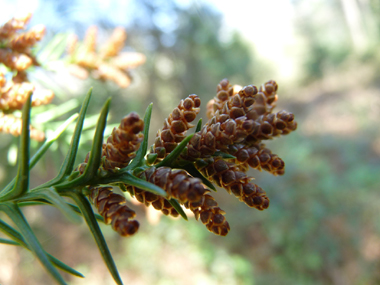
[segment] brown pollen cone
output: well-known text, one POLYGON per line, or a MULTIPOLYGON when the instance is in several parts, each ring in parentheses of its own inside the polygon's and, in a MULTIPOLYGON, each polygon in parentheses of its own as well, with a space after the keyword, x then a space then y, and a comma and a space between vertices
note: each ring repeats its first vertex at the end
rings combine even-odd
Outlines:
POLYGON ((135 52, 124 52, 119 55, 112 58, 110 62, 113 65, 120 69, 124 70, 130 68, 135 68, 145 63, 146 59, 146 57, 144 54, 135 52))
POLYGON ((166 157, 185 137, 185 132, 190 128, 195 126, 189 123, 194 120, 199 112, 199 107, 201 103, 200 99, 197 95, 193 94, 188 96, 185 100, 181 100, 180 104, 176 107, 165 121, 163 129, 158 131, 156 137, 155 142, 153 146, 154 151, 153 152, 158 154, 158 159, 162 159, 166 157))
POLYGON ((107 81, 109 80, 115 82, 119 87, 124 88, 128 87, 131 84, 132 80, 128 70, 134 68, 144 63, 146 58, 142 53, 122 52, 121 51, 124 46, 127 35, 122 27, 115 28, 111 36, 100 49, 96 46, 98 29, 96 26, 90 26, 87 31, 82 45, 78 45, 77 38, 73 36, 69 41, 67 49, 71 63, 68 68, 71 74, 82 79, 87 78, 90 74, 96 79, 107 81))
POLYGON ((283 175, 285 172, 285 164, 283 160, 277 155, 272 153, 264 144, 260 144, 251 146, 242 144, 238 144, 231 147, 227 152, 236 157, 234 162, 240 170, 245 172, 249 170, 249 166, 255 169, 260 171, 264 170, 269 172, 274 175, 283 175))
POLYGON ((201 219, 202 223, 206 225, 207 229, 217 235, 225 236, 229 233, 230 228, 229 224, 224 216, 225 212, 217 206, 219 205, 212 196, 206 193, 199 202, 188 202, 184 204, 186 208, 190 209, 194 214, 196 219, 201 219))
POLYGON ((272 80, 265 82, 262 86, 261 85, 258 93, 255 97, 255 101, 252 107, 252 109, 255 113, 255 114, 252 119, 256 119, 258 116, 267 114, 271 113, 276 104, 278 97, 276 93, 278 89, 278 86, 276 82, 272 80))
POLYGON ((228 79, 224 78, 226 79, 221 80, 219 84, 217 86, 217 93, 213 100, 213 110, 210 114, 210 118, 215 115, 215 112, 222 109, 224 105, 229 99, 233 94, 233 88, 228 79))
MULTIPOLYGON (((191 177, 188 174, 185 170, 177 169, 172 169, 168 167, 161 167, 157 168, 151 167, 140 173, 137 177, 147 181, 160 187, 166 191, 168 195, 167 199, 174 198, 183 204, 189 201, 192 202, 197 202, 201 200, 203 195, 208 191, 204 187, 200 179, 191 177)), ((133 187, 137 199, 141 202, 144 202, 147 206, 154 202, 153 197, 146 193, 142 194, 140 191, 136 191, 137 187, 133 187), (145 199, 140 199, 136 193, 143 195, 145 199)))
POLYGON ((85 35, 84 42, 84 47, 88 53, 94 52, 95 54, 96 50, 96 43, 97 39, 98 29, 96 26, 90 26, 87 30, 85 35))
POLYGON ((15 84, 11 83, 6 86, 0 90, 0 109, 5 110, 21 110, 23 106, 26 101, 29 94, 33 92, 35 88, 33 84, 26 82, 18 83, 15 84))
POLYGON ((0 63, 2 63, 8 67, 12 70, 23 71, 25 70, 33 64, 33 61, 28 55, 7 49, 0 49, 0 63))
POLYGON ((262 115, 257 119, 255 121, 254 127, 252 132, 247 136, 246 141, 247 144, 254 144, 258 143, 262 140, 266 140, 273 139, 273 137, 281 135, 286 135, 293 131, 297 129, 297 124, 294 120, 294 115, 291 113, 284 110, 274 114, 270 114, 262 115))
POLYGON ((119 54, 123 47, 127 38, 127 34, 124 29, 125 28, 119 27, 118 27, 113 30, 113 32, 111 36, 106 43, 101 52, 101 56, 104 58, 110 57, 114 57, 119 54))
POLYGON ((265 192, 262 188, 251 182, 252 178, 248 176, 242 171, 241 172, 235 163, 230 163, 220 158, 215 157, 211 157, 202 161, 202 167, 199 160, 196 165, 205 177, 214 182, 219 186, 224 188, 230 193, 232 192, 237 198, 249 206, 259 210, 263 210, 269 207, 269 198, 267 197, 265 192))
POLYGON ((227 79, 223 79, 218 85, 217 90, 217 94, 214 99, 209 102, 208 107, 207 115, 210 120, 215 114, 218 110, 220 114, 228 114, 232 118, 236 118, 247 115, 250 110, 249 107, 255 102, 255 98, 258 91, 257 87, 253 85, 249 85, 242 88, 236 85, 232 86, 227 79), (212 109, 210 108, 212 103, 212 109))
POLYGON ((239 92, 230 97, 224 104, 221 109, 218 109, 219 113, 228 115, 232 119, 239 118, 245 116, 249 119, 255 119, 255 117, 252 113, 253 105, 256 100, 257 91, 257 87, 253 85, 249 85, 243 87, 239 92))
POLYGON ((178 217, 180 215, 179 214, 175 209, 169 202, 168 200, 163 197, 147 191, 138 188, 133 186, 127 185, 125 185, 129 193, 136 198, 136 200, 148 207, 150 205, 152 205, 154 209, 161 211, 164 215, 169 215, 174 217, 178 217))
POLYGON ((114 193, 113 192, 111 187, 91 187, 89 197, 91 201, 95 206, 102 217, 103 217, 106 224, 111 224, 113 229, 118 232, 122 236, 127 237, 133 235, 138 231, 139 225, 138 221, 132 220, 136 215, 134 211, 127 206, 125 197, 121 195, 114 193))
POLYGON ((183 157, 184 159, 191 160, 202 158, 212 155, 218 150, 227 150, 229 146, 243 141, 253 130, 255 122, 246 118, 245 116, 234 119, 230 118, 228 114, 220 114, 218 110, 214 117, 203 127, 201 131, 194 134, 187 147, 187 153, 183 157))
POLYGON ((4 87, 6 83, 6 79, 5 76, 1 71, 0 74, 0 88, 4 87))
POLYGON ((32 15, 31 13, 28 13, 20 17, 15 17, 10 20, 0 27, 0 40, 10 38, 17 30, 24 29, 25 26, 29 21, 32 15))
POLYGON ((111 65, 106 63, 102 63, 98 65, 97 69, 93 71, 93 76, 96 78, 104 81, 109 80, 113 81, 122 88, 125 88, 129 86, 131 82, 131 78, 129 77, 128 73, 118 68, 114 65, 111 65))
POLYGON ((10 40, 9 47, 13 50, 22 52, 35 45, 37 41, 40 41, 44 35, 46 29, 44 25, 38 25, 34 27, 29 31, 15 36, 10 40))
POLYGON ((103 156, 105 156, 104 165, 103 165, 105 169, 114 169, 115 167, 122 168, 128 165, 130 161, 135 157, 135 153, 138 149, 143 138, 143 134, 140 132, 144 129, 144 124, 143 120, 139 117, 137 113, 133 112, 123 118, 118 128, 114 128, 110 137, 108 138, 106 143, 103 148, 103 156))
POLYGON ((238 93, 234 94, 234 90, 226 78, 218 85, 218 94, 213 100, 214 112, 210 111, 210 101, 208 107, 208 114, 214 114, 212 118, 207 122, 200 132, 196 133, 190 141, 187 150, 187 154, 182 157, 189 160, 210 156, 218 150, 225 150, 231 145, 242 142, 254 129, 256 123, 250 118, 252 111, 252 106, 255 101, 255 97, 258 91, 256 87, 251 84, 240 89, 238 93))

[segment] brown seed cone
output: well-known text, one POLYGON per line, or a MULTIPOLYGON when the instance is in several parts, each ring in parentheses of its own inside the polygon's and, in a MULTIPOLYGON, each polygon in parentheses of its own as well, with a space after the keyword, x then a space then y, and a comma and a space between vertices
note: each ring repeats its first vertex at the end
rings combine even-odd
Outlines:
POLYGON ((195 125, 190 124, 196 117, 199 112, 199 108, 201 101, 197 95, 193 94, 188 96, 185 100, 181 100, 179 105, 172 112, 166 120, 165 120, 163 129, 158 131, 156 137, 155 142, 153 146, 153 152, 158 154, 158 159, 163 159, 168 154, 184 139, 186 131, 195 125))
POLYGON ((26 101, 29 94, 34 91, 35 88, 33 84, 26 82, 21 83, 11 84, 10 84, 5 87, 1 90, 0 97, 0 109, 5 110, 18 110, 22 109, 23 106, 26 101))
POLYGON ((228 151, 228 152, 237 158, 233 161, 241 171, 246 172, 249 168, 249 166, 260 171, 264 170, 269 172, 274 175, 283 175, 285 172, 285 165, 284 161, 275 154, 272 153, 269 149, 265 148, 264 144, 249 146, 242 144, 232 145, 228 151))
POLYGON ((232 192, 234 195, 250 207, 253 207, 259 210, 263 210, 269 207, 269 199, 263 189, 250 181, 254 178, 249 177, 237 167, 235 163, 226 162, 225 160, 215 157, 211 157, 199 162, 196 165, 205 177, 214 182, 219 186, 224 188, 230 193, 232 192))
POLYGON ((25 26, 29 21, 32 15, 31 13, 28 13, 20 17, 15 17, 10 20, 0 27, 0 40, 3 39, 9 39, 17 30, 24 29, 25 26))
POLYGON ((138 149, 143 138, 143 134, 141 133, 144 127, 144 123, 137 113, 133 112, 123 118, 118 128, 114 128, 111 135, 107 140, 107 142, 104 146, 103 151, 103 155, 105 156, 104 165, 103 165, 105 169, 113 169, 116 167, 122 168, 127 166, 131 159, 135 158, 135 153, 138 149))
POLYGON ((293 131, 297 129, 297 124, 294 120, 294 115, 291 113, 283 110, 274 114, 261 115, 258 119, 255 120, 255 125, 252 132, 247 136, 246 141, 247 144, 255 144, 263 140, 273 139, 274 136, 284 135, 288 134, 293 131))
POLYGON ((113 57, 117 55, 121 50, 124 46, 125 42, 127 38, 127 35, 123 27, 118 27, 116 28, 115 28, 111 36, 105 44, 101 51, 101 56, 102 58, 113 57))
POLYGON ((194 213, 196 220, 201 219, 202 223, 206 225, 207 229, 211 232, 217 235, 225 236, 229 233, 230 228, 229 224, 224 216, 225 212, 217 206, 219 205, 212 196, 208 194, 204 194, 201 201, 197 202, 188 202, 183 205, 194 213))
POLYGON ((29 67, 33 64, 33 61, 28 55, 16 52, 9 49, 0 49, 0 63, 2 63, 8 67, 12 70, 21 71, 23 71, 29 67))
MULTIPOLYGON (((188 174, 185 170, 177 169, 172 169, 168 167, 161 167, 157 168, 151 167, 144 171, 139 174, 138 177, 160 187, 166 191, 168 195, 167 199, 173 198, 177 199, 180 203, 184 204, 188 201, 193 202, 197 202, 201 200, 204 194, 208 191, 203 185, 200 179, 191 177, 188 174)), ((144 203, 148 203, 148 205, 153 202, 152 199, 145 194, 145 198, 144 203)), ((134 192, 136 193, 136 189, 134 192)))
POLYGON ((145 55, 141 53, 131 52, 124 52, 119 55, 112 58, 110 62, 111 64, 112 65, 120 69, 125 69, 134 68, 141 65, 145 63, 146 59, 145 55))
POLYGON ((131 83, 131 79, 129 75, 124 71, 123 71, 112 65, 104 63, 100 63, 97 69, 92 72, 93 76, 101 80, 109 80, 113 81, 122 88, 124 88, 128 87, 131 83))
POLYGON ((15 36, 10 40, 9 45, 10 48, 15 51, 21 51, 21 52, 35 45, 37 41, 41 40, 45 33, 46 29, 44 25, 38 25, 34 27, 29 31, 15 36))
MULTIPOLYGON (((14 136, 18 136, 21 134, 22 126, 22 122, 21 118, 17 118, 12 115, 8 114, 0 113, 0 132, 8 133, 13 135, 14 136)), ((35 140, 40 142, 44 140, 45 138, 45 134, 41 131, 36 129, 32 126, 30 126, 30 137, 35 140)))
POLYGON ((122 236, 128 237, 134 234, 138 231, 139 225, 138 221, 132 220, 136 215, 134 211, 127 206, 126 200, 124 196, 112 192, 112 187, 91 187, 89 197, 91 201, 95 206, 99 213, 103 217, 106 224, 111 224, 113 229, 119 233, 122 236))

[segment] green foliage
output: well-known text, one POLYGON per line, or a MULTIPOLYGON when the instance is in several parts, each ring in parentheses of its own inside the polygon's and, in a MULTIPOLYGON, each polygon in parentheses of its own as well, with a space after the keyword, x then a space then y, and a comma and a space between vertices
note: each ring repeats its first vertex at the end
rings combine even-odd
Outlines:
MULTIPOLYGON (((23 114, 23 130, 20 140, 18 168, 17 176, 0 193, 0 209, 16 224, 20 231, 19 233, 1 220, 0 229, 11 238, 11 240, 1 239, 2 243, 22 246, 31 250, 58 284, 66 284, 56 267, 81 278, 81 274, 46 253, 20 210, 20 206, 30 206, 45 203, 56 207, 72 221, 78 222, 78 209, 85 220, 90 230, 93 235, 102 256, 112 276, 117 284, 122 284, 117 268, 98 224, 98 218, 94 213, 88 200, 82 192, 87 185, 106 184, 113 184, 117 185, 121 182, 126 183, 165 197, 167 193, 159 187, 136 177, 132 174, 134 169, 139 166, 145 165, 144 156, 147 149, 147 135, 135 160, 126 169, 111 173, 105 176, 99 175, 98 169, 100 165, 104 131, 106 124, 107 115, 109 110, 110 100, 106 102, 99 116, 89 160, 82 176, 73 176, 74 166, 87 108, 92 94, 91 89, 85 99, 78 117, 71 143, 65 159, 57 176, 51 180, 32 189, 29 188, 29 176, 30 170, 37 162, 68 125, 76 116, 72 117, 59 128, 56 132, 37 152, 33 158, 29 160, 29 126, 31 103, 30 96, 28 102, 24 105, 23 114), (72 205, 62 198, 62 196, 70 197, 77 205, 72 205)), ((145 133, 149 133, 149 124, 152 108, 151 104, 147 110, 145 117, 146 125, 145 133)), ((185 219, 187 218, 177 201, 172 199, 171 202, 185 219)), ((178 155, 182 151, 183 146, 174 153, 178 155)))
MULTIPOLYGON (((125 191, 124 183, 167 198, 167 193, 159 187, 135 176, 149 166, 145 157, 148 146, 148 138, 152 107, 152 103, 148 107, 144 118, 145 126, 144 131, 145 137, 135 157, 126 168, 105 172, 100 169, 103 143, 103 137, 110 105, 110 99, 106 101, 100 113, 96 127, 93 142, 87 164, 81 176, 74 168, 86 113, 91 97, 92 91, 90 89, 82 105, 79 115, 75 115, 68 119, 41 147, 30 160, 29 155, 29 128, 31 104, 30 96, 23 110, 23 129, 20 141, 18 160, 18 169, 16 177, 4 188, 0 192, 0 211, 4 212, 17 226, 20 233, 0 219, 0 230, 12 239, 1 239, 0 243, 24 247, 34 254, 58 284, 66 284, 64 280, 56 268, 63 270, 75 276, 83 277, 80 273, 66 265, 54 257, 46 253, 23 214, 20 208, 44 204, 53 206, 60 210, 71 222, 80 222, 78 213, 84 218, 92 234, 103 259, 116 283, 123 284, 110 251, 98 223, 105 220, 99 216, 95 214, 87 197, 88 192, 87 187, 93 185, 114 185, 125 191), (52 144, 75 118, 77 121, 66 156, 56 177, 33 188, 29 188, 29 181, 30 171, 43 156, 52 144), (63 197, 71 198, 75 204, 68 203, 63 197)), ((181 167, 176 162, 193 135, 189 135, 163 160, 155 166, 181 167)), ((187 221, 187 216, 176 199, 168 200, 182 217, 187 221)), ((197 176, 204 178, 195 168, 190 170, 197 176)), ((197 127, 201 128, 201 120, 197 127)), ((210 182, 205 182, 213 187, 210 182)))

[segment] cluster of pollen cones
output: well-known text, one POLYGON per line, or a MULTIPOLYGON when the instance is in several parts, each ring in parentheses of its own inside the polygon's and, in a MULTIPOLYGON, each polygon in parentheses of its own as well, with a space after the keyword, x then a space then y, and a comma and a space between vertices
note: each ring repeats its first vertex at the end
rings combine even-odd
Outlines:
MULTIPOLYGON (((21 134, 21 119, 11 113, 15 110, 21 110, 28 97, 32 92, 32 107, 49 104, 54 96, 53 91, 39 88, 28 80, 28 68, 40 65, 32 51, 35 46, 43 37, 45 33, 45 26, 37 25, 25 32, 26 27, 33 14, 29 13, 22 16, 13 18, 0 27, 0 131, 17 136, 21 134)), ((145 54, 134 52, 122 52, 127 36, 125 30, 120 27, 115 28, 109 38, 99 49, 97 43, 98 30, 97 26, 91 26, 87 31, 84 41, 80 44, 75 34, 69 38, 67 49, 68 71, 79 78, 84 79, 90 75, 97 80, 114 82, 122 88, 128 87, 131 83, 130 70, 144 63, 146 59, 145 54)), ((45 133, 32 127, 30 129, 31 138, 41 142, 45 139, 45 133)))
POLYGON ((78 43, 78 38, 74 34, 70 39, 67 47, 67 51, 70 57, 69 71, 74 75, 82 79, 86 78, 91 74, 94 78, 99 79, 104 81, 109 80, 114 82, 122 88, 126 88, 130 85, 131 81, 129 70, 141 65, 145 62, 146 58, 144 54, 135 52, 121 52, 124 46, 127 36, 126 32, 121 26, 114 29, 109 39, 99 48, 97 46, 98 28, 95 26, 91 26, 86 33, 83 43, 78 43))
MULTIPOLYGON (((33 92, 32 102, 32 106, 38 106, 48 104, 52 101, 54 94, 51 90, 39 89, 32 83, 28 81, 27 68, 39 65, 32 53, 32 49, 38 41, 42 39, 45 33, 45 27, 42 25, 37 25, 33 27, 28 31, 24 31, 32 15, 28 14, 23 16, 13 18, 0 27, 0 63, 6 67, 7 72, 0 71, 0 132, 10 133, 15 136, 21 135, 21 119, 12 115, 13 110, 21 110, 29 94, 33 92)), ((43 132, 31 127, 30 132, 32 138, 38 141, 43 141, 45 137, 43 132)))
MULTIPOLYGON (((207 105, 208 122, 193 136, 172 167, 156 165, 171 153, 186 136, 187 130, 194 126, 192 124, 200 110, 201 101, 199 97, 193 94, 181 101, 164 122, 163 128, 159 130, 147 160, 147 165, 135 176, 160 187, 168 193, 166 198, 131 185, 125 185, 125 189, 140 202, 146 206, 150 206, 166 215, 177 217, 179 214, 169 200, 174 198, 184 207, 193 212, 196 219, 200 219, 207 229, 215 234, 223 236, 228 234, 230 227, 225 217, 226 212, 221 209, 208 188, 202 182, 202 177, 225 189, 249 207, 263 210, 269 207, 269 199, 264 190, 253 182, 247 171, 252 168, 260 171, 264 170, 276 176, 284 174, 285 162, 264 145, 264 141, 288 134, 298 128, 292 113, 286 111, 272 112, 278 99, 277 92, 278 87, 276 81, 269 81, 258 88, 252 85, 241 87, 231 85, 227 79, 223 79, 217 86, 217 94, 207 105), (180 166, 191 165, 195 167, 198 175, 191 175, 180 166)), ((107 171, 112 171, 127 166, 134 157, 143 139, 143 121, 135 112, 122 119, 120 126, 114 130, 103 146, 103 156, 101 168, 107 171)), ((129 236, 138 230, 138 222, 134 220, 135 214, 126 204, 124 196, 114 193, 109 187, 97 186, 91 188, 90 197, 98 211, 115 230, 125 236, 129 236)), ((84 171, 88 158, 77 169, 80 173, 84 171)))

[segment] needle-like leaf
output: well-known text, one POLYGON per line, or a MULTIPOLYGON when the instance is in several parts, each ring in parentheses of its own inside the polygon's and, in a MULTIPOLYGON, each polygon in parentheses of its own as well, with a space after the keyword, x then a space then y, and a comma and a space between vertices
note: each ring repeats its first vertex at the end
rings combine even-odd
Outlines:
POLYGON ((37 188, 45 188, 62 181, 65 177, 70 175, 74 167, 75 160, 83 127, 83 123, 85 118, 86 113, 92 93, 92 87, 87 94, 81 108, 77 122, 67 154, 58 174, 56 177, 44 184, 37 188))
POLYGON ((144 138, 137 152, 136 151, 136 156, 133 160, 125 169, 127 170, 131 170, 135 169, 135 168, 143 165, 143 161, 145 156, 147 152, 148 144, 149 130, 152 111, 153 106, 152 102, 147 108, 145 113, 144 120, 144 131, 143 129, 144 138))
POLYGON ((199 132, 201 130, 202 126, 202 118, 200 118, 196 126, 195 131, 195 132, 199 132))
POLYGON ((167 193, 161 188, 151 183, 136 177, 128 172, 126 172, 117 178, 117 182, 122 182, 128 185, 131 185, 146 191, 165 197, 167 197, 167 193))
MULTIPOLYGON (((66 129, 78 116, 78 114, 74 114, 61 125, 56 130, 45 142, 37 151, 31 159, 30 158, 29 165, 29 170, 31 170, 35 165, 42 157, 50 147, 66 129)), ((12 187, 13 187, 16 180, 16 178, 15 178, 3 189, 3 193, 5 193, 9 192, 12 187)))
POLYGON ((48 138, 38 151, 37 151, 31 159, 29 166, 31 170, 34 166, 41 158, 46 152, 49 148, 62 134, 66 129, 78 116, 78 114, 73 114, 75 115, 70 116, 62 125, 58 127, 54 133, 50 136, 48 138))
POLYGON ((74 132, 67 155, 63 164, 61 168, 58 176, 61 180, 65 175, 69 175, 72 171, 73 170, 76 156, 80 138, 86 113, 92 93, 92 87, 87 94, 87 95, 82 105, 82 106, 74 132))
POLYGON ((18 227, 28 246, 32 252, 39 260, 45 268, 48 271, 58 284, 67 284, 52 263, 45 252, 40 243, 34 234, 30 226, 26 220, 24 216, 18 207, 18 206, 12 203, 4 203, 0 205, 0 210, 3 210, 9 217, 18 227))
POLYGON ((20 244, 12 240, 1 238, 0 239, 0 243, 5 244, 11 245, 20 246, 20 244))
POLYGON ((222 152, 223 151, 217 151, 212 155, 215 157, 220 157, 224 159, 235 159, 236 157, 230 154, 222 152))
POLYGON ((50 104, 48 109, 46 111, 33 115, 33 121, 39 124, 43 124, 45 123, 52 122, 53 127, 56 124, 52 121, 58 118, 67 113, 71 112, 80 105, 80 104, 79 100, 75 99, 71 99, 71 100, 61 103, 63 104, 55 105, 55 106, 50 104))
POLYGON ((210 189, 214 191, 217 191, 215 187, 207 178, 203 176, 193 164, 188 164, 181 167, 188 172, 191 176, 201 179, 203 184, 207 186, 210 189))
POLYGON ((109 106, 112 98, 109 98, 104 105, 100 114, 95 132, 93 143, 88 162, 83 175, 78 178, 84 181, 88 180, 95 176, 97 172, 100 165, 102 153, 103 138, 104 134, 104 130, 106 126, 107 117, 109 110, 109 106))
POLYGON ((49 41, 43 49, 39 51, 38 56, 37 55, 39 62, 40 62, 44 64, 48 63, 48 62, 56 60, 60 58, 65 50, 68 34, 57 34, 49 41))
POLYGON ((55 190, 53 187, 47 189, 45 188, 29 193, 26 194, 18 200, 18 202, 27 201, 39 200, 40 199, 45 200, 49 202, 56 207, 61 210, 64 215, 70 220, 75 223, 79 223, 81 220, 79 216, 76 213, 67 203, 55 190))
POLYGON ((170 167, 175 161, 179 156, 188 143, 190 141, 194 134, 192 134, 188 136, 179 144, 177 146, 173 151, 160 162, 156 165, 157 169, 159 167, 166 166, 170 167))
POLYGON ((73 199, 80 209, 93 236, 103 258, 110 272, 116 283, 120 285, 123 284, 118 272, 117 268, 115 264, 106 242, 98 224, 95 217, 91 206, 89 202, 83 194, 79 192, 69 190, 71 191, 62 192, 63 195, 66 195, 73 199))
POLYGON ((188 220, 187 216, 182 207, 177 200, 172 198, 173 199, 168 200, 169 202, 182 217, 184 219, 187 221, 188 220))
MULTIPOLYGON (((42 199, 38 199, 38 200, 31 201, 19 202, 17 203, 19 207, 35 206, 48 205, 52 205, 52 203, 46 200, 42 199)), ((81 215, 82 217, 82 214, 80 210, 77 206, 70 203, 67 203, 67 204, 75 213, 81 215)), ((95 218, 99 221, 104 223, 104 218, 100 215, 95 213, 95 218)))
MULTIPOLYGON (((1 220, 0 221, 0 231, 1 231, 7 235, 12 239, 10 244, 22 246, 27 249, 30 250, 30 249, 21 234, 13 228, 1 220)), ((53 256, 47 253, 47 255, 49 259, 53 264, 53 265, 62 270, 75 276, 83 278, 85 277, 80 273, 64 263, 53 256)))
POLYGON ((29 149, 30 139, 29 128, 30 122, 31 100, 32 94, 30 93, 23 107, 22 118, 22 128, 20 140, 20 144, 18 154, 18 169, 16 179, 14 185, 11 190, 1 197, 0 196, 0 201, 4 201, 13 199, 18 197, 22 195, 28 191, 29 183, 29 158, 30 154, 29 149))

